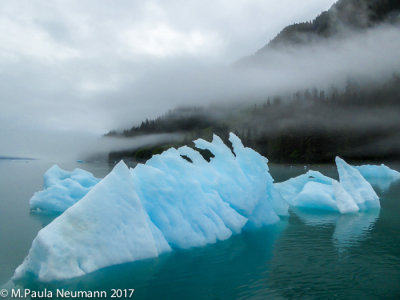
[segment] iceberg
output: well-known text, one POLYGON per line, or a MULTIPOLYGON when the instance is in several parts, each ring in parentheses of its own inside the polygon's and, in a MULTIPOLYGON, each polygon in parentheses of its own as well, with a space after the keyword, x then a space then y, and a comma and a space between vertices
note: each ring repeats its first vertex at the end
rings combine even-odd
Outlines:
MULTIPOLYGON (((165 252, 202 246, 224 240, 246 228, 258 227, 275 223, 288 214, 289 205, 300 217, 304 208, 313 211, 326 211, 329 217, 316 213, 307 215, 311 223, 334 223, 343 214, 360 214, 360 212, 380 209, 379 198, 371 186, 356 167, 352 167, 340 158, 336 158, 339 181, 312 170, 304 174, 281 183, 275 183, 269 172, 268 160, 255 151, 244 146, 238 137, 231 133, 229 139, 232 145, 232 150, 215 134, 211 143, 201 139, 194 141, 196 148, 210 150, 214 156, 208 162, 197 150, 187 147, 171 148, 132 169, 128 168, 122 160, 103 180, 95 178, 91 173, 79 169, 69 172, 54 166, 44 174, 44 190, 35 194, 30 200, 31 208, 45 211, 64 212, 38 233, 26 258, 16 270, 13 279, 21 279, 29 273, 41 281, 62 280, 84 275, 108 266, 149 258, 154 258, 165 252)), ((355 239, 369 228, 370 218, 365 222, 361 222, 354 231, 347 234, 345 229, 339 227, 335 239, 340 243, 355 239)), ((349 218, 349 223, 357 223, 358 218, 349 218)), ((385 169, 381 173, 395 174, 385 169)), ((367 167, 363 172, 372 170, 367 167)))
MULTIPOLYGON (((346 199, 346 189, 343 193, 342 186, 337 184, 337 181, 316 171, 310 170, 307 173, 280 183, 275 183, 273 188, 266 189, 271 203, 279 216, 287 215, 287 205, 326 209, 336 211, 356 211, 354 205, 348 208, 339 209, 341 202, 332 205, 334 199, 346 199), (320 205, 317 200, 307 199, 308 196, 318 197, 318 192, 312 195, 311 191, 320 190, 320 205), (295 198, 297 205, 294 204, 295 198), (331 199, 327 198, 328 194, 331 199)), ((77 168, 72 172, 65 171, 54 165, 44 175, 45 189, 34 194, 30 201, 31 209, 51 213, 61 213, 82 198, 100 179, 95 178, 91 173, 77 168)), ((362 176, 372 185, 386 190, 392 182, 400 179, 400 173, 383 165, 377 166, 373 165, 351 166, 360 172, 362 176)), ((174 171, 179 175, 185 171, 201 173, 194 165, 209 164, 198 152, 188 147, 182 147, 178 149, 169 149, 170 153, 175 152, 171 155, 176 158, 178 154, 190 158, 193 165, 187 164, 179 158, 177 162, 182 164, 179 169, 174 171)), ((243 174, 254 183, 258 180, 258 185, 252 184, 265 190, 264 185, 268 182, 270 187, 273 180, 269 172, 263 173, 263 176, 255 176, 250 167, 245 165, 247 161, 241 161, 242 157, 248 157, 239 154, 241 145, 236 144, 236 159, 244 170, 243 174)), ((142 169, 157 163, 157 159, 153 158, 145 165, 141 165, 132 171, 135 177, 140 181, 142 169)), ((212 188, 218 190, 223 194, 227 191, 214 184, 212 188)), ((258 155, 253 149, 243 147, 249 156, 252 151, 258 155)), ((202 180, 208 180, 212 174, 203 174, 202 180)), ((251 199, 251 191, 244 191, 245 196, 251 199)), ((166 152, 160 160, 166 160, 168 156, 166 152)), ((196 141, 200 148, 205 141, 196 141)), ((229 157, 232 152, 220 153, 229 157)), ((229 202, 231 198, 228 194, 225 198, 229 202)), ((341 204, 352 203, 349 199, 341 204)), ((242 179, 242 186, 246 185, 242 179)), ((217 162, 212 160, 211 165, 217 162)), ((208 147, 213 147, 210 142, 208 147)), ((252 194, 258 194, 257 190, 252 194)), ((232 135, 232 139, 237 138, 232 135)), ((238 210, 242 208, 236 206, 238 210)), ((261 162, 261 166, 265 163, 261 162)))
POLYGON ((59 280, 83 275, 107 266, 156 256, 161 252, 171 250, 156 227, 152 224, 137 195, 131 173, 125 164, 121 162, 76 205, 72 206, 39 232, 33 243, 28 255, 21 266, 16 269, 14 278, 18 278, 27 273, 34 274, 42 281, 59 280))
POLYGON ((364 178, 368 179, 377 178, 381 178, 394 181, 399 180, 400 180, 400 172, 397 171, 390 168, 383 164, 379 165, 368 165, 354 166, 363 176, 364 178))
POLYGON ((344 213, 354 213, 371 209, 375 209, 380 207, 379 198, 371 186, 356 168, 346 163, 343 159, 336 157, 335 161, 336 163, 339 176, 339 181, 328 177, 316 171, 308 171, 307 173, 275 185, 287 202, 294 207, 323 210, 344 213))
POLYGON ((383 164, 379 165, 367 165, 355 166, 355 167, 369 183, 375 187, 378 187, 381 191, 385 191, 395 182, 400 180, 400 172, 394 170, 390 168, 383 164))
POLYGON ((94 174, 78 168, 70 172, 62 169, 58 165, 53 165, 44 175, 44 190, 35 193, 32 197, 29 202, 31 210, 49 213, 61 213, 85 196, 100 180, 92 175, 94 174))
MULTIPOLYGON (((346 163, 343 159, 337 157, 335 159, 339 175, 340 183, 345 191, 349 194, 361 211, 369 209, 380 208, 379 198, 371 186, 356 168, 353 167, 346 163)), ((341 199, 344 201, 346 199, 341 199)))
MULTIPOLYGON (((233 234, 240 233, 244 227, 257 227, 279 221, 281 216, 288 216, 288 206, 275 187, 267 165, 268 160, 253 150, 243 146, 239 138, 230 133, 233 151, 215 134, 211 143, 200 139, 194 141, 197 148, 210 150, 215 156, 208 162, 198 152, 188 147, 172 148, 152 157, 146 164, 139 164, 133 169, 129 169, 122 161, 103 179, 92 187, 89 192, 38 233, 25 260, 16 270, 13 279, 20 279, 29 273, 42 281, 61 280, 84 275, 104 267, 157 256, 172 249, 196 247, 227 239, 233 234)), ((50 187, 59 182, 56 175, 54 182, 46 183, 50 187)))
POLYGON ((334 225, 335 229, 332 238, 334 244, 340 252, 364 239, 367 232, 371 230, 379 215, 379 199, 372 187, 361 174, 356 167, 351 166, 342 159, 337 156, 336 163, 339 176, 339 181, 335 180, 315 171, 308 171, 307 173, 280 183, 275 184, 285 198, 290 204, 294 213, 309 226, 334 225))
POLYGON ((324 185, 331 185, 333 179, 324 175, 317 171, 310 170, 304 174, 280 183, 276 183, 275 186, 279 191, 282 196, 291 206, 295 206, 294 200, 301 192, 307 183, 312 183, 310 182, 318 183, 324 185))

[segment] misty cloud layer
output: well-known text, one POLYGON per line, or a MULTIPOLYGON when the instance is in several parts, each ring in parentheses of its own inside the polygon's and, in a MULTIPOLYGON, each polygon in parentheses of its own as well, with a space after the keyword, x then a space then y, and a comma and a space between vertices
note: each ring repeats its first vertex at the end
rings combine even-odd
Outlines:
POLYGON ((16 135, 8 136, 2 140, 8 140, 1 148, 3 153, 12 153, 12 157, 25 157, 55 162, 77 160, 90 161, 104 161, 108 159, 109 152, 114 151, 119 151, 127 149, 136 149, 145 146, 174 141, 181 141, 183 137, 179 134, 152 134, 128 139, 120 138, 105 138, 89 133, 76 131, 58 132, 27 130, 25 133, 16 131, 16 135))
POLYGON ((1 99, 0 140, 6 144, 4 155, 16 150, 29 154, 29 144, 39 140, 28 136, 52 137, 62 132, 85 132, 98 135, 113 129, 128 128, 146 118, 155 117, 178 105, 206 105, 218 102, 257 101, 269 95, 311 86, 324 87, 334 84, 341 85, 350 76, 364 77, 370 80, 387 76, 400 69, 400 30, 392 27, 381 27, 348 39, 296 50, 269 53, 257 67, 241 68, 231 65, 235 61, 258 50, 287 24, 311 19, 335 2, 311 0, 299 2, 291 0, 279 1, 238 1, 233 5, 227 0, 201 2, 159 1, 119 1, 112 4, 106 1, 23 1, 19 2, 5 1, 1 2, 0 35, 0 95, 1 99), (37 134, 29 134, 33 129, 37 134))

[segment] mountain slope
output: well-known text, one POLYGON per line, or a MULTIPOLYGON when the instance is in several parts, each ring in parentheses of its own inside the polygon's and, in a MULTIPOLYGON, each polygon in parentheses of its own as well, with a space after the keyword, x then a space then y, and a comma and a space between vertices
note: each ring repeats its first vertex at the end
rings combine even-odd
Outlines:
POLYGON ((400 0, 340 0, 333 5, 329 10, 322 13, 312 21, 295 24, 286 27, 264 47, 257 51, 256 56, 262 54, 272 48, 277 48, 285 46, 293 46, 306 45, 324 39, 346 35, 351 32, 364 30, 383 23, 391 23, 389 24, 399 23, 400 19, 400 0))

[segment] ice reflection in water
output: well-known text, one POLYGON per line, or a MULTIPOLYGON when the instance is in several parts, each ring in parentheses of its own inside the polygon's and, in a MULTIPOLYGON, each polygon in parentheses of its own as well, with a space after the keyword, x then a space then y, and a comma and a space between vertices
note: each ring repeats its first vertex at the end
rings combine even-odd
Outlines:
POLYGON ((294 212, 306 225, 313 226, 323 226, 330 225, 334 226, 334 231, 332 235, 332 239, 333 243, 340 253, 342 251, 346 248, 355 245, 360 241, 364 239, 368 236, 368 232, 372 229, 379 216, 380 210, 373 210, 366 212, 361 212, 354 214, 343 214, 312 210, 302 209, 295 209, 294 212))
POLYGON ((336 222, 336 226, 335 230, 333 234, 333 241, 338 250, 342 251, 347 248, 358 244, 359 242, 367 237, 369 232, 373 227, 379 216, 379 210, 375 210, 367 212, 351 215, 340 215, 336 222))

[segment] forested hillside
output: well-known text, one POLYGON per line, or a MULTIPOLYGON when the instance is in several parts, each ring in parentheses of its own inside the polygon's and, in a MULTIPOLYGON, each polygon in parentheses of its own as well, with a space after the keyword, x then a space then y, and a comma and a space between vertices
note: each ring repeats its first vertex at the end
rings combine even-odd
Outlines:
POLYGON ((146 120, 139 125, 121 132, 111 131, 107 136, 120 136, 129 137, 147 134, 181 132, 186 137, 182 143, 161 144, 147 149, 145 148, 110 154, 110 159, 115 160, 122 157, 128 157, 141 160, 150 158, 152 154, 159 153, 171 146, 180 146, 200 137, 210 139, 214 132, 226 140, 230 131, 234 132, 243 140, 244 144, 253 148, 275 162, 309 163, 314 162, 332 162, 335 156, 339 155, 351 160, 375 160, 400 159, 400 76, 395 75, 384 83, 364 85, 353 81, 348 81, 346 87, 341 90, 334 88, 327 90, 320 90, 313 88, 298 91, 290 95, 266 97, 263 103, 246 104, 233 107, 223 106, 203 108, 179 108, 154 120, 146 120))

